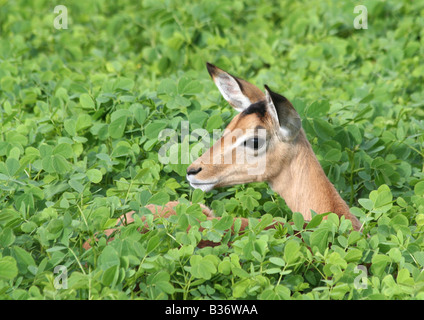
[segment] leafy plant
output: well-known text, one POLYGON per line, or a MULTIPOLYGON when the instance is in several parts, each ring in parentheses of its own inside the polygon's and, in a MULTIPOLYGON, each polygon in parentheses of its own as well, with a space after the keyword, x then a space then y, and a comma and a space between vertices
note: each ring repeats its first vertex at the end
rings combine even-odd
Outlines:
POLYGON ((353 27, 353 3, 336 1, 267 3, 250 0, 234 2, 208 1, 185 3, 174 1, 81 1, 63 2, 68 9, 68 29, 54 28, 55 10, 43 1, 3 1, 0 17, 0 299, 424 299, 424 188, 423 35, 422 2, 367 2, 369 29, 357 30, 353 27), (361 233, 352 230, 350 222, 328 213, 326 220, 317 215, 306 224, 301 214, 289 210, 282 199, 263 182, 204 192, 190 189, 184 177, 188 162, 185 151, 198 149, 201 137, 225 126, 235 113, 221 97, 205 69, 206 60, 260 85, 267 83, 290 99, 302 118, 302 124, 324 170, 364 226, 361 233), (106 230, 114 226, 121 215, 132 210, 146 217, 148 232, 140 233, 141 221, 122 228, 109 237, 106 230), (155 219, 145 207, 149 204, 163 205, 171 200, 179 200, 176 216, 155 219), (159 150, 172 139, 178 140, 170 152, 184 160, 177 163, 159 161, 159 150), (207 221, 198 204, 208 204, 222 220, 207 221), (247 217, 251 223, 245 232, 240 232, 240 220, 234 222, 235 235, 228 233, 234 217, 247 217), (216 247, 196 248, 202 239, 222 243, 216 247), (275 218, 287 223, 282 227, 268 229, 275 218), (95 237, 89 250, 83 248, 84 242, 95 237), (159 135, 166 128, 174 135, 159 135), (198 133, 183 137, 185 131, 198 133))

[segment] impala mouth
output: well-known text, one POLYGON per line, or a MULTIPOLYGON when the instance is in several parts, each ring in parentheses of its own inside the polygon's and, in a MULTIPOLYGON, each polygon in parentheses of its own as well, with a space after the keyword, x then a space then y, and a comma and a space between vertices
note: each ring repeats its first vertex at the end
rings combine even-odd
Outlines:
POLYGON ((195 178, 189 175, 187 175, 187 179, 191 186, 196 189, 200 189, 205 192, 211 191, 215 186, 218 182, 219 181, 202 181, 195 178))
POLYGON ((190 183, 191 186, 196 189, 200 189, 205 192, 209 192, 210 191, 214 188, 215 184, 205 183, 190 183))

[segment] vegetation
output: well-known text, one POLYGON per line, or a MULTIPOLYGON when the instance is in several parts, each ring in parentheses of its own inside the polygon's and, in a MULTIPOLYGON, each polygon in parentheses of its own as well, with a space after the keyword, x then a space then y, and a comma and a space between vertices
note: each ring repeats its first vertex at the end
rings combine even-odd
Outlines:
POLYGON ((54 28, 59 15, 48 0, 2 1, 0 10, 0 299, 424 299, 424 105, 424 26, 422 1, 366 1, 368 29, 354 29, 354 3, 349 1, 184 1, 62 1, 67 10, 67 29, 54 28), (236 113, 222 98, 205 69, 206 60, 259 86, 267 85, 290 99, 301 116, 305 131, 327 175, 364 225, 362 233, 352 231, 351 223, 329 213, 327 221, 316 215, 305 229, 302 215, 290 211, 282 199, 263 182, 204 192, 192 190, 184 178, 188 163, 161 163, 158 152, 168 140, 158 134, 165 128, 176 130, 179 148, 170 150, 178 154, 184 143, 194 149, 199 139, 191 135, 181 142, 181 121, 189 121, 189 131, 222 129, 236 113), (142 234, 137 231, 140 223, 121 228, 108 245, 103 231, 114 226, 119 216, 131 210, 148 215, 149 232, 142 234), (154 219, 144 207, 148 203, 161 204, 178 199, 177 215, 167 219, 154 219), (248 231, 232 236, 226 232, 235 216, 252 218, 248 231), (204 221, 199 204, 211 206, 222 221, 204 221), (223 242, 215 248, 196 248, 201 239, 223 242), (283 228, 264 230, 275 219, 294 223, 283 228), (99 239, 89 251, 82 245, 96 234, 99 239))

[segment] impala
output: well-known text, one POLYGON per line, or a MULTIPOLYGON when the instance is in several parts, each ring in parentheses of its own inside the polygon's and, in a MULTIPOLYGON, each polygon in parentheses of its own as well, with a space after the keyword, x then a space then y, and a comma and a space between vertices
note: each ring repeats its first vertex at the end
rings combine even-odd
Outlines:
POLYGON ((192 187, 208 191, 214 188, 259 181, 267 181, 272 189, 282 197, 293 212, 300 212, 306 221, 311 219, 311 210, 320 213, 332 212, 351 220, 355 230, 359 230, 361 225, 357 218, 351 214, 347 205, 326 176, 314 153, 302 127, 300 117, 289 100, 283 96, 272 91, 269 87, 265 85, 265 93, 251 83, 235 77, 213 65, 208 63, 207 68, 221 94, 238 113, 227 126, 221 139, 211 148, 190 165, 187 170, 187 179, 192 187), (236 158, 238 154, 244 154, 246 158, 256 158, 257 162, 241 163, 236 158), (221 159, 233 159, 230 163, 221 159), (254 132, 263 131, 260 135, 254 132), (262 170, 257 169, 258 164, 262 170))
MULTIPOLYGON (((227 126, 222 136, 213 146, 190 165, 187 170, 187 180, 193 188, 199 188, 206 192, 214 188, 261 181, 267 181, 272 189, 282 197, 293 212, 300 212, 306 221, 311 220, 311 209, 318 214, 332 212, 351 221, 354 230, 360 230, 361 225, 358 219, 350 213, 349 208, 326 176, 314 153, 302 127, 300 117, 289 100, 283 96, 274 92, 265 84, 265 93, 249 82, 233 76, 212 64, 207 63, 208 71, 223 97, 238 113, 227 126)), ((174 201, 162 207, 151 205, 146 207, 157 216, 168 217, 176 213, 174 209, 178 202, 174 201)), ((120 221, 127 224, 134 221, 134 210, 121 217, 120 221)), ((209 219, 218 219, 209 208, 202 206, 203 212, 209 219)), ((248 219, 241 218, 241 231, 248 227, 248 219)), ((198 246, 213 245, 209 242, 204 241, 198 246)), ((110 235, 115 229, 106 230, 106 235, 110 235)))

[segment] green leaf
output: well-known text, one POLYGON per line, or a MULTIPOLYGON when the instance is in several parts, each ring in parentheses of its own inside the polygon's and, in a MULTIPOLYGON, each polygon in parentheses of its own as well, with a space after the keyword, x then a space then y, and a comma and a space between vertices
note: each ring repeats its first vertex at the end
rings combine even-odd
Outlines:
POLYGON ((71 179, 71 180, 68 181, 68 183, 73 189, 79 193, 83 193, 84 189, 84 185, 82 185, 79 181, 71 179))
POLYGON ((24 193, 16 197, 15 202, 16 207, 22 210, 22 206, 24 206, 26 208, 34 208, 34 199, 33 194, 29 193, 24 193))
POLYGON ((147 245, 147 253, 151 253, 152 251, 156 249, 160 242, 160 236, 158 235, 154 235, 156 236, 151 237, 148 242, 147 245))
POLYGON ((228 215, 228 216, 221 217, 221 218, 214 226, 216 230, 224 230, 222 231, 228 230, 232 227, 234 219, 233 217, 228 215))
POLYGON ((76 120, 74 119, 66 119, 64 122, 64 128, 68 134, 72 137, 76 136, 77 135, 76 124, 76 120))
POLYGON ((72 157, 74 153, 71 145, 67 143, 61 143, 54 148, 52 152, 53 155, 60 155, 64 157, 66 159, 68 159, 72 157))
POLYGON ((120 259, 117 251, 111 246, 106 246, 100 254, 98 263, 102 270, 106 270, 114 266, 118 267, 120 264, 120 259))
POLYGON ((218 266, 218 272, 223 274, 225 275, 229 275, 231 272, 231 262, 227 260, 225 260, 221 262, 220 263, 218 266))
POLYGON ((344 258, 346 261, 347 262, 359 262, 362 257, 363 254, 362 251, 354 248, 351 248, 344 257, 344 258))
POLYGON ((326 153, 324 157, 325 160, 327 161, 331 161, 335 162, 339 161, 342 155, 341 151, 337 149, 332 149, 326 153))
POLYGON ((384 213, 388 211, 392 208, 393 204, 392 203, 393 197, 390 189, 387 185, 383 185, 378 188, 378 189, 371 192, 369 196, 370 200, 372 200, 374 204, 374 206, 373 211, 377 213, 384 213))
POLYGON ((359 204, 364 208, 369 211, 370 211, 374 208, 374 204, 372 200, 363 198, 359 199, 358 200, 359 204))
POLYGON ((286 262, 281 258, 276 257, 272 257, 268 260, 270 260, 270 262, 278 266, 283 267, 285 266, 286 262))
POLYGON ((120 77, 122 78, 117 79, 114 86, 116 90, 117 89, 120 89, 128 91, 132 90, 132 89, 134 86, 134 82, 132 79, 124 77, 120 77))
POLYGON ((84 93, 82 94, 81 94, 79 99, 81 106, 85 109, 94 109, 95 105, 93 100, 89 94, 84 93))
POLYGON ((422 267, 424 267, 424 252, 420 251, 416 252, 413 255, 418 264, 422 267))
POLYGON ((284 250, 284 259, 288 265, 293 263, 298 259, 299 255, 300 247, 298 242, 293 240, 289 240, 285 245, 284 250))
MULTIPOLYGON (((7 227, 8 228, 4 228, 1 232, 0 230, 0 246, 4 247, 10 247, 14 242, 16 238, 14 234, 12 229, 7 227)), ((1 221, 1 215, 0 217, 0 223, 1 221)))
POLYGON ((28 267, 31 266, 36 266, 36 264, 33 258, 30 253, 29 253, 22 248, 17 246, 13 246, 12 249, 12 253, 17 263, 18 268, 20 273, 25 274, 28 272, 28 267))
POLYGON ((327 264, 335 265, 339 266, 344 269, 347 267, 347 262, 342 258, 338 252, 332 252, 329 256, 327 262, 329 263, 327 264))
POLYGON ((217 129, 223 124, 221 115, 215 115, 211 117, 210 117, 207 122, 206 126, 206 130, 212 133, 213 129, 217 129))
POLYGON ((139 201, 141 206, 145 206, 149 203, 148 202, 152 195, 151 194, 149 190, 142 190, 138 196, 139 201))
POLYGON ((277 285, 274 290, 276 295, 276 299, 281 300, 289 300, 290 298, 291 293, 290 289, 282 285, 277 285))
POLYGON ((129 109, 132 112, 135 119, 139 125, 143 125, 147 117, 147 112, 145 108, 140 104, 136 103, 136 104, 131 105, 129 109))
POLYGON ((293 221, 295 226, 297 230, 303 230, 305 221, 304 222, 304 218, 302 214, 298 212, 294 212, 293 215, 293 221))
POLYGON ((175 290, 173 286, 170 283, 170 276, 168 272, 164 271, 159 271, 158 273, 150 275, 147 279, 147 284, 152 286, 156 286, 158 288, 162 291, 168 294, 173 294, 175 290))
POLYGON ((313 247, 317 247, 319 251, 319 252, 323 253, 327 247, 328 245, 328 241, 329 231, 326 229, 318 229, 314 231, 310 237, 310 245, 313 249, 313 247))
POLYGON ((161 131, 161 130, 165 129, 168 123, 165 121, 159 120, 157 120, 147 125, 145 129, 145 134, 148 139, 151 139, 158 138, 161 131))
POLYGON ((94 183, 99 183, 102 179, 102 174, 100 170, 96 169, 91 169, 87 170, 86 174, 90 181, 94 183))
POLYGON ((198 81, 194 81, 186 77, 183 77, 179 80, 178 85, 178 93, 182 95, 193 95, 197 94, 201 92, 203 88, 202 84, 198 81))
POLYGON ((182 107, 186 107, 190 106, 191 103, 190 100, 184 97, 180 96, 176 96, 174 97, 168 101, 167 106, 170 109, 179 109, 182 107))
POLYGON ((217 257, 210 255, 203 257, 195 255, 190 258, 190 263, 191 267, 190 271, 193 276, 197 278, 209 280, 217 271, 218 260, 217 257))
POLYGON ((123 136, 126 125, 127 120, 127 116, 122 116, 112 121, 110 125, 109 124, 108 132, 111 137, 115 139, 121 138, 123 136))
POLYGON ((116 283, 118 279, 119 275, 119 267, 118 265, 114 265, 104 271, 103 275, 101 280, 103 284, 104 285, 108 287, 113 287, 116 283))
POLYGON ((130 155, 132 152, 131 146, 128 142, 124 141, 120 141, 113 150, 111 156, 116 158, 120 157, 124 157, 130 155))
POLYGON ((64 174, 68 172, 71 168, 71 167, 68 161, 60 154, 58 154, 54 155, 48 156, 42 159, 42 165, 44 170, 50 173, 55 173, 64 174))
POLYGON ((149 204, 164 205, 170 201, 169 194, 164 191, 160 191, 152 196, 149 200, 148 202, 149 204))
POLYGON ((418 196, 423 196, 424 194, 424 181, 421 181, 417 183, 414 187, 414 193, 418 196))
POLYGON ((308 224, 307 223, 306 229, 311 229, 317 227, 322 221, 325 216, 329 214, 330 213, 327 213, 323 214, 318 214, 314 216, 308 224))
POLYGON ((6 224, 13 220, 18 219, 19 219, 20 215, 16 210, 9 208, 11 209, 2 209, 0 212, 0 224, 2 227, 6 224))
POLYGON ((307 108, 306 113, 307 116, 313 118, 317 118, 326 115, 330 109, 330 105, 328 101, 326 100, 320 100, 314 102, 307 108))
POLYGON ((2 258, 0 258, 0 280, 11 280, 15 278, 18 274, 18 269, 16 260, 12 257, 10 256, 6 256, 2 258))
POLYGON ((79 113, 76 123, 76 131, 79 132, 83 130, 92 126, 92 119, 90 115, 85 113, 81 113, 80 115, 79 113))
POLYGON ((177 87, 174 80, 169 79, 165 79, 161 81, 161 82, 158 86, 157 90, 158 94, 164 94, 168 95, 173 96, 177 94, 177 87))
POLYGON ((232 288, 233 290, 233 294, 234 298, 240 298, 245 296, 245 293, 250 283, 248 279, 243 279, 235 284, 232 288))
POLYGON ((30 233, 34 231, 37 227, 37 224, 31 221, 30 221, 23 223, 21 226, 21 230, 26 233, 30 233))
POLYGON ((330 293, 331 300, 332 299, 341 300, 346 294, 347 293, 351 290, 349 285, 345 283, 337 283, 332 289, 330 293))
POLYGON ((409 286, 414 285, 414 280, 410 277, 410 273, 407 268, 403 268, 398 271, 397 279, 397 283, 409 286))
POLYGON ((192 198, 192 203, 201 203, 203 201, 205 193, 200 189, 196 189, 193 191, 192 198))
POLYGON ((193 127, 193 124, 198 125, 196 128, 199 127, 203 127, 203 125, 205 121, 208 117, 208 115, 206 112, 199 110, 195 110, 191 112, 190 112, 188 116, 189 121, 191 126, 193 127))
POLYGON ((264 272, 267 274, 277 274, 281 272, 281 269, 279 268, 268 268, 270 269, 266 269, 264 272))
POLYGON ((393 199, 392 194, 389 187, 386 185, 381 185, 378 190, 378 194, 374 202, 375 207, 379 207, 384 206, 391 203, 393 199))
POLYGON ((335 133, 334 129, 333 128, 328 122, 322 119, 318 118, 313 120, 313 126, 316 133, 321 139, 326 140, 330 140, 334 137, 335 133))
POLYGON ((391 262, 391 258, 383 254, 375 254, 373 257, 371 263, 372 261, 371 269, 372 273, 377 276, 381 276, 383 273, 387 265, 387 264, 391 262))
POLYGON ((6 161, 6 166, 9 177, 13 177, 17 172, 20 166, 19 162, 17 159, 13 158, 7 158, 6 161))
POLYGON ((70 169, 71 168, 69 162, 61 155, 56 155, 52 156, 52 162, 55 173, 56 172, 60 174, 64 174, 67 173, 70 169))
POLYGON ((59 219, 52 219, 47 226, 46 230, 50 233, 52 234, 56 234, 62 231, 63 229, 63 220, 59 219))

